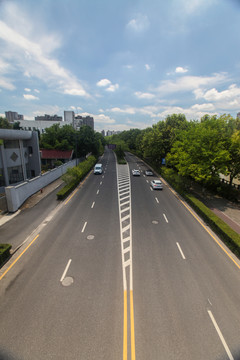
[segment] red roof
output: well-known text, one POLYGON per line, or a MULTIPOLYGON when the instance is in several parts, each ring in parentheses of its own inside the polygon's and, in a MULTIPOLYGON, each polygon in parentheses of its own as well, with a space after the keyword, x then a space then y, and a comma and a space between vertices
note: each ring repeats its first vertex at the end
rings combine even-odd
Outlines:
POLYGON ((40 149, 41 154, 41 158, 44 159, 70 159, 72 158, 73 150, 65 150, 67 151, 58 150, 40 149))

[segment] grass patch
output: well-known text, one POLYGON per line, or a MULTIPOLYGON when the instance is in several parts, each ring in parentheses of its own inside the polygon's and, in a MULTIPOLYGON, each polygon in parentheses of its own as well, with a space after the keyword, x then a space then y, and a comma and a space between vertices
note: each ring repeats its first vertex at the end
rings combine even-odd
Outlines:
POLYGON ((0 244, 0 265, 1 267, 10 256, 10 251, 12 247, 11 245, 7 244, 0 244))

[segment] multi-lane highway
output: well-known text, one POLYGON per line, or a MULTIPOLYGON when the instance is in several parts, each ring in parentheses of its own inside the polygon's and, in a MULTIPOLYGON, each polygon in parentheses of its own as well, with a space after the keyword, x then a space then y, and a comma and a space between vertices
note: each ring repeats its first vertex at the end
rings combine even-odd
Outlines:
POLYGON ((55 359, 163 360, 167 359, 204 360, 240 359, 240 262, 224 249, 218 239, 172 191, 165 183, 162 191, 152 191, 150 187, 151 177, 145 177, 143 171, 147 167, 133 155, 127 154, 128 165, 117 165, 113 152, 106 150, 101 160, 104 172, 101 176, 90 174, 81 186, 66 200, 56 207, 56 201, 49 197, 43 209, 40 202, 34 210, 21 213, 22 228, 16 218, 2 227, 2 234, 10 234, 24 244, 0 271, 0 359, 30 360, 55 359), (133 177, 130 171, 135 168, 140 169, 141 177, 133 177))

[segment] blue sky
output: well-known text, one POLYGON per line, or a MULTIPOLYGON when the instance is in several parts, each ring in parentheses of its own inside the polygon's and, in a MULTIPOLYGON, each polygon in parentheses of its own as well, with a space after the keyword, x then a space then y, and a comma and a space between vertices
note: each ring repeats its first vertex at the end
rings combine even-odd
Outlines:
POLYGON ((64 110, 73 110, 77 114, 90 114, 95 118, 95 130, 127 130, 131 128, 146 128, 174 113, 184 113, 188 119, 199 119, 205 114, 231 114, 234 118, 240 110, 240 33, 239 29, 240 9, 240 2, 236 0, 53 0, 0 0, 0 113, 3 117, 6 111, 15 111, 30 120, 41 114, 57 114, 63 116, 64 110))

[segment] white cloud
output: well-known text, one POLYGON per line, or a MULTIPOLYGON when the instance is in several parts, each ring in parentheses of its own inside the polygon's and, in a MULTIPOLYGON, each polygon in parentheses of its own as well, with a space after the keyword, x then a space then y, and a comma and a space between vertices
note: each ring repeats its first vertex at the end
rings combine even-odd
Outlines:
POLYGON ((100 87, 105 87, 111 84, 111 81, 107 79, 101 79, 101 80, 97 82, 97 86, 100 87))
POLYGON ((160 86, 155 89, 156 93, 166 94, 166 93, 170 94, 170 93, 193 91, 196 97, 196 91, 199 92, 199 89, 208 87, 214 84, 219 84, 224 82, 228 79, 227 78, 226 74, 222 73, 216 73, 218 74, 214 74, 211 76, 184 76, 175 80, 165 80, 160 83, 160 86))
POLYGON ((12 84, 12 80, 0 76, 0 88, 3 88, 9 90, 14 90, 15 88, 16 87, 12 84))
POLYGON ((176 67, 175 72, 178 73, 184 73, 188 72, 188 69, 186 68, 180 67, 176 67))
POLYGON ((236 97, 240 97, 240 89, 236 84, 232 84, 228 89, 221 92, 220 92, 214 88, 211 89, 202 94, 202 96, 205 100, 212 101, 229 101, 236 97))
POLYGON ((135 92, 136 97, 138 97, 140 99, 151 99, 155 98, 155 95, 150 93, 135 92))
POLYGON ((107 111, 119 113, 130 114, 135 114, 136 112, 135 108, 130 107, 126 107, 123 109, 122 109, 118 107, 115 107, 110 109, 107 111))
POLYGON ((213 102, 215 104, 215 108, 228 111, 229 110, 239 110, 240 106, 240 88, 235 84, 233 84, 229 86, 227 90, 219 91, 215 88, 214 88, 207 90, 199 90, 194 92, 195 94, 196 99, 201 99, 201 98, 207 101, 213 102))
POLYGON ((110 80, 105 78, 106 79, 101 79, 98 83, 97 81, 97 86, 100 87, 104 87, 106 91, 110 92, 114 92, 119 88, 119 84, 114 84, 116 85, 112 84, 112 82, 110 80))
POLYGON ((65 88, 64 93, 68 95, 79 96, 85 96, 86 94, 85 90, 84 90, 81 88, 73 88, 71 89, 66 89, 65 88))
MULTIPOLYGON (((4 54, 6 61, 14 61, 15 71, 20 69, 27 77, 35 77, 44 81, 50 86, 54 87, 58 91, 65 93, 87 97, 89 97, 89 95, 77 79, 68 70, 61 66, 59 64, 57 60, 50 56, 50 50, 51 46, 46 46, 45 42, 46 36, 42 35, 42 37, 39 36, 37 43, 26 36, 21 34, 22 28, 19 29, 11 27, 2 21, 0 21, 0 38, 5 42, 7 51, 4 54), (71 91, 72 84, 75 84, 74 89, 76 88, 79 91, 71 91)), ((31 22, 31 20, 27 19, 26 23, 31 22)), ((47 36, 51 38, 51 33, 47 36)), ((16 22, 13 26, 17 27, 16 22)))
POLYGON ((145 67, 148 72, 151 68, 149 64, 145 64, 145 67))
POLYGON ((41 92, 37 89, 34 89, 34 92, 39 93, 41 92))
POLYGON ((29 94, 23 94, 24 99, 29 100, 39 100, 39 98, 33 95, 29 94))
POLYGON ((129 65, 131 64, 127 65, 122 66, 127 69, 132 69, 133 67, 133 65, 129 65))
POLYGON ((114 84, 116 85, 113 84, 109 86, 106 90, 106 91, 110 92, 114 92, 119 88, 119 84, 114 84))
POLYGON ((31 89, 27 88, 25 88, 24 91, 29 92, 31 92, 31 89))
POLYGON ((149 20, 147 16, 139 13, 139 14, 136 15, 135 18, 132 19, 128 22, 127 27, 128 29, 132 30, 136 33, 141 33, 148 29, 148 28, 150 24, 149 20))

